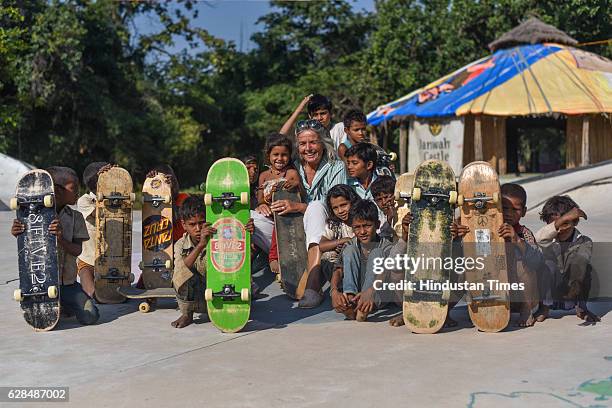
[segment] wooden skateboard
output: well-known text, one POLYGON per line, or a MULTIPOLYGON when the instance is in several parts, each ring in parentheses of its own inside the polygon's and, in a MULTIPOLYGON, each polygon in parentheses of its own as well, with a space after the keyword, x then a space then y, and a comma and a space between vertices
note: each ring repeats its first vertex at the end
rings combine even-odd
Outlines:
POLYGON ((394 226, 394 229, 398 237, 402 237, 402 220, 406 214, 410 212, 410 207, 411 199, 414 177, 414 173, 404 173, 397 178, 395 188, 395 196, 397 216, 397 220, 394 226))
POLYGON ((94 270, 95 292, 96 299, 102 303, 122 303, 126 298, 118 292, 117 288, 129 286, 135 277, 131 272, 132 237, 132 206, 136 196, 133 192, 131 175, 125 170, 119 167, 114 167, 99 175, 97 186, 96 209, 96 245, 94 270))
POLYGON ((467 292, 468 309, 471 320, 478 329, 485 332, 497 332, 502 330, 508 325, 510 318, 510 304, 508 291, 490 290, 487 280, 497 280, 504 283, 508 283, 508 277, 505 247, 505 241, 497 233, 498 229, 503 223, 503 216, 499 180, 496 171, 486 162, 479 161, 468 164, 462 171, 459 181, 459 192, 458 203, 461 208, 461 224, 469 227, 470 231, 463 238, 464 257, 483 258, 485 267, 481 270, 476 269, 466 270, 465 275, 466 282, 484 283, 485 290, 467 292))
MULTIPOLYGON (((279 254, 280 278, 283 290, 290 297, 298 300, 302 298, 304 293, 308 277, 307 268, 307 252, 305 240, 305 233, 303 223, 303 214, 299 213, 292 213, 284 215, 274 214, 276 239, 279 254)), ((273 201, 284 199, 299 202, 301 201, 298 193, 283 190, 273 193, 273 201)))
POLYGON ((173 260, 173 208, 171 187, 166 180, 166 175, 159 173, 155 176, 146 179, 143 186, 142 231, 142 260, 139 264, 142 273, 145 290, 134 291, 131 287, 119 287, 119 292, 128 298, 144 299, 139 306, 139 310, 144 313, 149 312, 155 303, 155 297, 174 297, 175 293, 172 286, 173 260), (147 293, 149 297, 144 296, 147 293))
POLYGON ((409 229, 408 256, 412 258, 427 258, 442 259, 442 264, 433 262, 425 267, 421 266, 415 271, 406 270, 405 280, 413 283, 415 287, 406 289, 404 293, 403 314, 405 323, 413 333, 435 333, 443 327, 448 311, 448 303, 451 291, 423 286, 424 283, 447 283, 451 276, 451 270, 444 269, 443 260, 452 256, 452 241, 450 231, 450 226, 453 220, 453 211, 457 198, 455 178, 453 171, 447 163, 434 160, 429 160, 422 163, 415 169, 410 208, 413 218, 409 229))
POLYGON ((60 312, 58 255, 56 237, 49 233, 49 226, 56 217, 54 187, 52 179, 48 172, 41 170, 33 170, 26 173, 18 182, 16 189, 16 196, 10 200, 10 208, 16 211, 17 219, 25 225, 25 231, 17 237, 19 274, 19 289, 14 290, 14 299, 20 302, 26 322, 37 331, 47 331, 53 329, 59 320, 60 312))
POLYGON ((206 182, 206 193, 204 199, 206 207, 206 220, 218 231, 211 238, 207 246, 206 254, 207 262, 205 299, 207 303, 207 312, 212 323, 223 332, 236 332, 242 329, 248 321, 250 313, 251 287, 251 269, 250 235, 244 228, 250 217, 249 194, 250 185, 246 167, 241 161, 231 158, 223 158, 213 163, 208 172, 206 182))

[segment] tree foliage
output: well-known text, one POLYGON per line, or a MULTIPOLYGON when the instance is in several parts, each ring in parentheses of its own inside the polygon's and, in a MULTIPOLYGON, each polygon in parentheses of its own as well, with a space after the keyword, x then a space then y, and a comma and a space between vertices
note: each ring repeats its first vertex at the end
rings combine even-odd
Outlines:
MULTIPOLYGON (((349 108, 358 107, 366 111, 402 95, 489 53, 487 44, 531 15, 557 27, 582 42, 612 38, 611 0, 487 0, 475 2, 468 0, 375 0, 375 12, 356 11, 349 1, 301 2, 272 1, 272 11, 260 19, 261 31, 251 37, 256 47, 248 53, 238 52, 233 43, 216 38, 193 22, 199 12, 207 12, 192 0, 173 2, 119 2, 112 0, 21 1, 7 0, 0 5, 0 150, 41 167, 61 163, 81 171, 90 161, 105 160, 119 163, 140 179, 152 165, 163 162, 174 166, 184 187, 202 182, 208 165, 221 156, 260 153, 266 134, 277 131, 296 105, 309 93, 320 92, 333 98, 337 120, 349 108), (143 19, 157 21, 157 29, 140 32, 143 19)), ((611 57, 611 45, 589 46, 588 50, 611 57)))

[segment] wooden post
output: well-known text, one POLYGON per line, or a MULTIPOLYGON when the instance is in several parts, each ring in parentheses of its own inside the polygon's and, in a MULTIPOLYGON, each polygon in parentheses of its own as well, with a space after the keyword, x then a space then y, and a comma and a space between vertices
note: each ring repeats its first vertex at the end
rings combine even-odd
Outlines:
POLYGON ((383 150, 387 152, 388 150, 388 143, 389 135, 390 131, 389 133, 388 131, 384 133, 382 142, 382 146, 383 150))
POLYGON ((370 137, 370 142, 372 143, 373 140, 377 140, 378 136, 377 135, 377 128, 376 126, 372 126, 371 128, 370 137))
POLYGON ((483 161, 483 150, 482 127, 482 120, 481 115, 476 115, 474 125, 474 161, 483 161))
POLYGON ((583 116, 582 129, 582 146, 581 150, 582 154, 581 155, 581 166, 586 166, 590 164, 590 157, 589 134, 589 125, 590 119, 588 115, 583 116))
POLYGON ((407 172, 407 163, 408 141, 408 132, 407 123, 403 120, 400 125, 399 150, 399 166, 400 174, 407 172))

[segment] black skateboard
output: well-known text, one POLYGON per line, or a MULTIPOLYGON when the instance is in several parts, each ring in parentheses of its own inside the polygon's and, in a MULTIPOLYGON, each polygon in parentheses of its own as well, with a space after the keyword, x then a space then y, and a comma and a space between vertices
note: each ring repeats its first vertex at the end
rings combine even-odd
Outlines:
POLYGON ((26 322, 38 331, 46 331, 54 328, 60 316, 59 281, 58 256, 56 237, 49 233, 49 226, 56 217, 54 189, 50 174, 42 170, 32 170, 25 174, 18 182, 16 190, 16 195, 11 201, 11 209, 16 210, 18 220, 25 224, 25 230, 18 238, 19 289, 14 290, 14 299, 20 302, 26 322))

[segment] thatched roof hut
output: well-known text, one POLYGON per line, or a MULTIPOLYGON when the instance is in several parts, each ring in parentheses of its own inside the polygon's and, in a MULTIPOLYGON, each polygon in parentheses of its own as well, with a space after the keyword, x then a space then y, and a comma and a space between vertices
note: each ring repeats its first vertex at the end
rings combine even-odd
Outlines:
POLYGON ((544 23, 535 17, 531 17, 523 23, 502 35, 501 37, 489 44, 489 49, 494 52, 500 49, 504 49, 514 47, 518 45, 530 44, 553 43, 564 45, 574 46, 578 44, 578 41, 568 35, 564 32, 551 25, 544 23))

